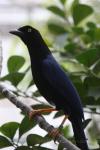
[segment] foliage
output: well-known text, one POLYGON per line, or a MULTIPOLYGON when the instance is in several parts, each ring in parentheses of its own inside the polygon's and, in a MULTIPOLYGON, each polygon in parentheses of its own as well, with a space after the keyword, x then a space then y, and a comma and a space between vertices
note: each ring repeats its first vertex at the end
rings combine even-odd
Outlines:
MULTIPOLYGON (((65 72, 68 74, 77 89, 82 101, 84 108, 89 108, 90 112, 94 114, 98 113, 97 109, 100 105, 100 41, 100 28, 95 22, 91 21, 89 17, 93 15, 94 11, 91 7, 85 4, 80 4, 79 0, 74 0, 71 4, 69 10, 67 10, 68 6, 67 0, 59 0, 60 6, 54 5, 47 8, 52 14, 52 15, 57 21, 51 19, 47 24, 48 30, 53 36, 55 41, 53 47, 57 44, 57 49, 56 53, 60 53, 59 54, 61 60, 60 63, 65 72), (61 48, 57 40, 59 37, 62 41, 62 36, 65 37, 64 44, 61 48), (60 48, 58 51, 58 45, 60 48)), ((8 147, 9 146, 13 146, 17 150, 29 149, 31 150, 33 149, 44 150, 49 148, 42 147, 42 144, 51 141, 50 137, 47 135, 44 137, 34 134, 28 134, 28 137, 25 133, 29 131, 36 126, 36 122, 30 122, 26 116, 21 123, 14 122, 6 123, 0 127, 0 132, 3 134, 0 137, 0 148, 8 147), (21 144, 21 140, 24 134, 25 140, 23 145, 21 144), (17 142, 15 136, 17 131, 18 133, 17 142)), ((8 61, 7 65, 8 69, 8 74, 1 78, 0 80, 4 81, 7 80, 11 82, 16 88, 16 93, 19 95, 28 96, 28 91, 33 84, 34 84, 33 80, 29 83, 25 91, 23 92, 17 87, 22 81, 27 74, 30 68, 28 66, 26 70, 22 71, 21 70, 25 63, 25 59, 21 56, 11 56, 8 61)), ((38 98, 40 94, 38 90, 34 90, 30 97, 35 98, 39 104, 32 106, 35 108, 50 107, 49 105, 39 102, 38 98)), ((69 126, 68 126, 62 130, 64 136, 73 142, 73 137, 69 133, 69 126)), ((59 117, 63 115, 63 112, 60 111, 55 113, 54 119, 59 117)), ((83 124, 84 128, 86 128, 91 119, 87 119, 83 124)), ((58 148, 59 150, 63 148, 59 144, 58 148)), ((0 96, 1 100, 3 98, 1 94, 0 96)), ((97 136, 95 140, 99 140, 97 136)))
MULTIPOLYGON (((35 127, 36 123, 32 121, 32 122, 27 118, 29 117, 24 117, 21 123, 15 122, 9 122, 4 124, 0 127, 0 131, 3 135, 1 136, 0 134, 0 148, 10 147, 14 147, 14 150, 30 150, 28 149, 33 150, 33 149, 36 150, 49 150, 49 148, 43 147, 42 144, 52 140, 48 135, 47 135, 43 137, 39 135, 34 134, 30 134, 26 135, 24 134, 29 131, 33 128, 35 127), (23 135, 25 137, 23 142, 25 145, 24 147, 22 143, 21 144, 21 139, 23 135), (17 139, 15 138, 16 136, 16 134, 18 134, 17 139)), ((51 148, 50 150, 52 150, 51 148)))

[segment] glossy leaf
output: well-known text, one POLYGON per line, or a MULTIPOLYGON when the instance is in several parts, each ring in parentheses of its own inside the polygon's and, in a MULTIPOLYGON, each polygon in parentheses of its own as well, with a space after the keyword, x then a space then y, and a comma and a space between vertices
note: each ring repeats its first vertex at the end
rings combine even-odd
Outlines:
POLYGON ((93 9, 89 6, 84 4, 77 4, 79 5, 75 5, 73 8, 73 12, 72 13, 75 26, 76 25, 80 23, 82 20, 83 22, 83 18, 84 19, 93 13, 93 9))
POLYGON ((57 35, 61 34, 65 34, 67 31, 64 29, 65 28, 57 24, 51 23, 49 23, 48 26, 49 31, 55 34, 59 34, 57 35))
POLYGON ((0 135, 0 148, 4 148, 7 147, 12 146, 12 143, 5 137, 0 135))
POLYGON ((6 80, 11 82, 13 85, 17 86, 22 79, 24 78, 25 74, 24 73, 20 73, 16 72, 17 73, 12 73, 5 76, 0 79, 2 81, 6 81, 6 80))
POLYGON ((37 123, 30 120, 29 119, 27 116, 25 117, 24 118, 21 123, 19 127, 19 137, 20 137, 28 131, 33 128, 36 124, 37 123))
POLYGON ((37 144, 41 145, 42 144, 47 142, 51 140, 51 139, 46 136, 44 137, 41 136, 36 134, 31 134, 27 136, 27 143, 29 146, 33 146, 37 144))
POLYGON ((8 59, 8 63, 7 64, 9 73, 15 72, 19 72, 17 71, 24 65, 25 61, 24 57, 15 55, 16 56, 12 56, 8 59))
POLYGON ((47 8, 49 10, 55 14, 61 17, 65 18, 65 14, 63 10, 56 6, 51 6, 47 8))
POLYGON ((42 144, 43 137, 39 135, 35 134, 31 134, 27 136, 27 143, 29 146, 33 146, 37 144, 42 144))
POLYGON ((19 127, 19 123, 15 122, 10 122, 3 124, 0 128, 0 132, 6 136, 11 139, 13 139, 13 138, 15 135, 16 131, 18 128, 19 127))
POLYGON ((81 63, 87 66, 88 67, 89 67, 95 63, 100 57, 100 50, 98 49, 90 49, 86 51, 77 56, 76 59, 81 63))

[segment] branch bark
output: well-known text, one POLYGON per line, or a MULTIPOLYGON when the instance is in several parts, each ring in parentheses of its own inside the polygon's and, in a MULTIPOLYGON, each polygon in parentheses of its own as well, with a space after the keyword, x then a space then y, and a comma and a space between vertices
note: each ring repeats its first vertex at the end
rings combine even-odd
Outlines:
MULTIPOLYGON (((28 106, 19 100, 19 98, 11 91, 7 89, 6 85, 2 82, 0 82, 0 92, 6 97, 11 101, 9 102, 12 102, 15 106, 16 104, 16 107, 20 108, 22 111, 28 115, 29 115, 29 113, 33 110, 32 107, 28 106)), ((49 133, 53 131, 52 130, 56 129, 46 121, 42 115, 37 115, 33 117, 33 120, 36 121, 37 124, 43 129, 49 133)), ((64 148, 64 150, 81 150, 73 144, 64 137, 63 135, 59 134, 56 139, 57 139, 57 140, 64 148)))

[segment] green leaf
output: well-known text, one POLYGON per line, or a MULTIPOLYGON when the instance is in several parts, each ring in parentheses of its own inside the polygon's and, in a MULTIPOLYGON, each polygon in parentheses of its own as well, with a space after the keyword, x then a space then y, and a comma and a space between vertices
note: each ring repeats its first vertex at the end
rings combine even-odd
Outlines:
POLYGON ((83 38, 85 37, 85 40, 88 40, 86 41, 90 43, 95 40, 95 30, 93 29, 89 29, 86 33, 84 37, 83 38), (87 36, 87 37, 86 38, 86 36, 87 36))
POLYGON ((37 146, 33 146, 33 150, 55 150, 53 149, 52 149, 44 147, 37 146))
POLYGON ((6 99, 5 98, 5 97, 1 92, 0 94, 0 100, 6 99))
POLYGON ((58 150, 63 150, 64 148, 61 143, 60 145, 59 143, 58 150))
POLYGON ((8 59, 8 63, 7 64, 9 73, 17 72, 20 68, 24 65, 25 61, 24 57, 15 55, 16 56, 12 56, 8 59))
POLYGON ((92 119, 86 119, 83 123, 83 128, 85 129, 92 119))
POLYGON ((66 62, 62 62, 61 65, 63 68, 65 70, 72 73, 73 71, 73 73, 76 72, 86 72, 87 71, 85 67, 81 64, 75 61, 68 60, 68 62, 66 59, 66 62))
POLYGON ((98 75, 99 75, 99 78, 100 76, 99 73, 100 75, 100 58, 95 64, 93 68, 93 72, 98 75))
POLYGON ((47 135, 43 137, 39 135, 35 134, 31 134, 27 136, 27 142, 28 146, 33 146, 39 144, 40 145, 44 143, 46 143, 52 140, 52 138, 50 138, 50 137, 47 133, 47 135))
POLYGON ((73 18, 75 25, 79 24, 81 21, 93 13, 93 9, 89 6, 84 4, 77 4, 79 5, 75 5, 73 8, 73 13, 72 11, 73 18))
POLYGON ((84 34, 84 29, 81 27, 72 27, 72 31, 73 31, 78 35, 84 34))
POLYGON ((56 118, 60 117, 64 115, 64 113, 61 109, 61 111, 58 111, 54 116, 54 118, 56 118))
POLYGON ((12 143, 5 137, 0 135, 0 148, 4 148, 7 147, 12 146, 12 143))
POLYGON ((94 87, 96 87, 100 85, 100 78, 98 78, 94 76, 88 76, 90 77, 86 77, 84 81, 84 84, 86 87, 87 88, 91 86, 94 87))
POLYGON ((100 147, 100 138, 98 139, 97 140, 97 141, 100 147))
POLYGON ((94 36, 94 34, 92 38, 90 35, 94 33, 93 32, 91 29, 91 31, 87 31, 86 34, 84 34, 81 36, 82 40, 85 44, 91 44, 93 42, 94 36))
POLYGON ((51 6, 47 8, 49 10, 55 14, 61 17, 65 18, 65 14, 63 10, 56 6, 51 6))
POLYGON ((80 0, 75 0, 72 2, 71 9, 73 13, 73 8, 77 5, 78 5, 80 0))
POLYGON ((6 80, 11 82, 13 85, 17 86, 22 79, 24 78, 25 74, 24 73, 20 73, 16 72, 17 73, 12 73, 5 76, 0 79, 2 81, 6 81, 6 80))
POLYGON ((96 24, 93 22, 89 22, 86 24, 88 28, 89 27, 91 29, 92 29, 96 28, 96 24))
POLYGON ((77 60, 81 63, 89 67, 95 63, 100 57, 100 50, 98 49, 90 49, 86 51, 77 56, 76 57, 77 60))
POLYGON ((0 128, 1 133, 8 137, 8 138, 13 139, 13 138, 15 134, 17 129, 18 129, 19 125, 19 123, 15 122, 10 122, 3 124, 0 128))
POLYGON ((39 135, 33 134, 31 134, 27 136, 27 143, 29 146, 33 146, 37 144, 42 144, 43 137, 39 135))
POLYGON ((70 127, 68 126, 66 126, 61 129, 63 130, 61 130, 64 136, 64 137, 69 138, 70 136, 70 127))
POLYGON ((65 28, 60 25, 58 25, 53 23, 49 23, 48 26, 49 31, 55 34, 61 35, 59 34, 65 34, 67 31, 64 29, 65 28))
POLYGON ((34 122, 30 120, 29 119, 27 116, 25 117, 24 118, 21 123, 19 127, 19 137, 20 137, 25 133, 31 129, 36 125, 36 122, 34 122))
POLYGON ((82 79, 81 79, 83 75, 84 78, 84 74, 80 75, 82 74, 77 75, 73 74, 70 74, 70 79, 71 79, 73 83, 81 83, 82 85, 82 79))
POLYGON ((95 31, 95 40, 100 41, 100 28, 96 28, 95 31))
POLYGON ((64 5, 65 4, 67 0, 60 0, 60 2, 64 5))
MULTIPOLYGON (((84 81, 84 88, 87 89, 88 93, 88 96, 91 96, 95 98, 96 99, 100 97, 100 78, 98 78, 94 76, 88 76, 90 77, 86 77, 84 81)), ((94 104, 97 105, 98 103, 97 99, 96 101, 95 99, 94 104)))
POLYGON ((84 101, 86 96, 87 96, 87 92, 88 92, 86 88, 87 87, 84 87, 82 82, 73 82, 78 92, 80 97, 81 97, 82 103, 83 105, 87 105, 86 104, 84 101))
MULTIPOLYGON (((15 149, 16 150, 33 150, 33 149, 28 147, 29 146, 20 146, 15 149)), ((35 150, 36 149, 34 149, 34 150, 35 150)))
POLYGON ((50 149, 45 147, 36 146, 32 146, 32 148, 31 148, 28 146, 20 146, 15 149, 13 150, 52 150, 54 149, 50 149))
POLYGON ((37 97, 41 96, 40 92, 37 90, 32 94, 36 97, 37 97))
POLYGON ((69 42, 66 46, 65 44, 64 50, 65 48, 66 52, 68 52, 72 54, 76 54, 76 47, 77 47, 76 43, 69 42))

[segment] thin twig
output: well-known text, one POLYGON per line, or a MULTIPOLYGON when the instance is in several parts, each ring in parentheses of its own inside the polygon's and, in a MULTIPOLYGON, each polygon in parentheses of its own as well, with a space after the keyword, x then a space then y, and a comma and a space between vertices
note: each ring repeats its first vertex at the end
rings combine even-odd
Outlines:
MULTIPOLYGON (((19 100, 19 99, 13 92, 8 90, 6 86, 3 82, 0 82, 0 92, 6 97, 11 101, 9 102, 12 102, 15 106, 16 104, 16 107, 20 108, 22 111, 28 115, 33 111, 32 107, 28 106, 19 100)), ((55 128, 46 121, 42 115, 37 115, 33 117, 33 120, 36 121, 37 124, 43 129, 49 133, 51 133, 55 128)), ((63 135, 59 134, 58 135, 56 139, 65 149, 66 147, 66 150, 81 150, 73 144, 64 137, 63 135)))

